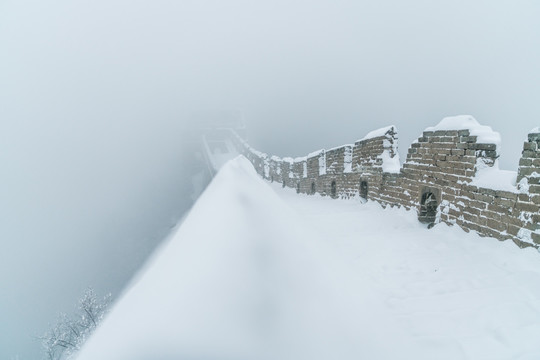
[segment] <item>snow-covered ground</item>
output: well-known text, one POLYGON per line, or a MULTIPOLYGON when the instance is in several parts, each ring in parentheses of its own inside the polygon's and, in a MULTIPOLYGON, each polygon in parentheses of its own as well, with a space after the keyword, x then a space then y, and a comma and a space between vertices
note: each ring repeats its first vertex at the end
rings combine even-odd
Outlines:
POLYGON ((80 354, 78 360, 267 359, 453 359, 540 359, 540 254, 532 249, 521 250, 511 243, 465 233, 458 228, 440 225, 428 230, 417 222, 415 213, 395 208, 382 209, 376 202, 363 204, 358 200, 334 200, 317 196, 299 195, 293 190, 262 181, 245 158, 239 157, 225 165, 198 201, 184 222, 119 301, 80 354))

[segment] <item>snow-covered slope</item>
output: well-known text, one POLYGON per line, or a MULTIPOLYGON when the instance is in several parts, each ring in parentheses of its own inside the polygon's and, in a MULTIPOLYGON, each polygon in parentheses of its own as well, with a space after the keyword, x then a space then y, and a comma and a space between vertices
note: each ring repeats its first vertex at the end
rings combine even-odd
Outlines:
POLYGON ((511 244, 485 238, 443 225, 427 230, 416 221, 414 213, 396 209, 381 209, 378 204, 339 200, 297 194, 292 190, 269 184, 260 179, 246 159, 239 157, 224 166, 167 245, 158 253, 139 279, 123 296, 80 354, 78 360, 272 359, 540 359, 540 255, 533 249, 520 250, 511 244))

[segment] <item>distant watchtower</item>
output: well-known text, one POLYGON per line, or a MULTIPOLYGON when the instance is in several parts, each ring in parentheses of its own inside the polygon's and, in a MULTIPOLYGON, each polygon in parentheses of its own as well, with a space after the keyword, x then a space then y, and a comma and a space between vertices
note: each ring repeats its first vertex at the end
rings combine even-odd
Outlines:
POLYGON ((219 132, 225 130, 233 130, 244 139, 246 135, 246 128, 243 111, 239 109, 233 110, 203 111, 196 112, 192 114, 192 119, 200 128, 205 135, 213 132, 219 132))

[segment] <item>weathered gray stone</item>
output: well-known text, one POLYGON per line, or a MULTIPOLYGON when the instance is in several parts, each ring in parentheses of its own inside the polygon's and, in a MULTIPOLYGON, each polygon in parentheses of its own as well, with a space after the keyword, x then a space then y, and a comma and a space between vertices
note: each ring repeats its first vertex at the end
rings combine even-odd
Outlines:
POLYGON ((526 228, 532 231, 540 230, 540 177, 534 174, 540 172, 539 134, 534 134, 524 145, 520 161, 518 181, 526 176, 529 186, 528 193, 517 194, 513 192, 481 188, 469 185, 476 171, 475 166, 479 156, 492 162, 498 157, 495 144, 478 144, 476 136, 470 136, 469 130, 426 132, 408 150, 407 158, 398 174, 382 173, 382 151, 396 151, 389 145, 398 140, 395 133, 360 141, 348 148, 352 157, 352 172, 345 173, 345 147, 335 148, 325 153, 325 174, 320 172, 319 156, 314 156, 306 161, 289 164, 280 160, 261 158, 241 141, 233 141, 239 149, 253 163, 258 173, 264 176, 264 168, 269 166, 268 180, 282 182, 286 186, 297 188, 300 193, 312 193, 312 183, 319 195, 346 198, 358 195, 361 181, 367 181, 369 185, 368 198, 386 206, 402 206, 406 208, 419 208, 423 191, 427 186, 434 189, 438 203, 443 200, 452 206, 439 216, 442 222, 455 223, 466 230, 474 230, 485 236, 491 236, 501 239, 510 238, 521 246, 525 246, 517 237, 520 228, 526 228), (522 213, 533 219, 533 223, 525 223, 522 213), (304 175, 304 164, 308 173, 304 175))
POLYGON ((459 139, 460 142, 465 143, 476 143, 477 139, 477 136, 461 136, 459 139))
POLYGON ((519 166, 532 166, 533 160, 528 158, 521 158, 519 162, 519 166))
POLYGON ((524 142, 523 149, 525 150, 529 150, 536 151, 537 149, 537 143, 535 142, 524 142))
POLYGON ((531 133, 529 134, 528 135, 528 141, 531 142, 539 142, 540 140, 540 133, 531 133))
POLYGON ((517 202, 515 206, 516 209, 522 211, 534 212, 538 212, 540 208, 539 206, 533 203, 531 203, 517 202))

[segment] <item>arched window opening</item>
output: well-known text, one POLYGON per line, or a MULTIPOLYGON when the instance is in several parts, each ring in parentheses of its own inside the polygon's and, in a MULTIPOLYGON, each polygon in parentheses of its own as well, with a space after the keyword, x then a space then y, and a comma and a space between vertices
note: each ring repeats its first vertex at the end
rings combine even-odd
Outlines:
POLYGON ((432 192, 427 191, 422 194, 418 219, 422 223, 427 224, 431 227, 434 223, 436 218, 438 203, 436 197, 432 192))
POLYGON ((315 182, 312 182, 311 185, 311 193, 312 195, 316 193, 316 187, 315 182))
POLYGON ((367 200, 368 198, 368 182, 366 181, 361 181, 360 185, 360 189, 359 190, 360 196, 363 200, 367 200))
POLYGON ((337 195, 337 187, 336 182, 334 179, 331 184, 331 195, 334 199, 337 195))

